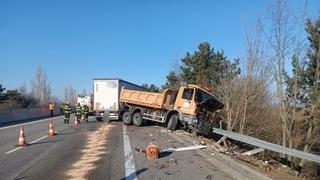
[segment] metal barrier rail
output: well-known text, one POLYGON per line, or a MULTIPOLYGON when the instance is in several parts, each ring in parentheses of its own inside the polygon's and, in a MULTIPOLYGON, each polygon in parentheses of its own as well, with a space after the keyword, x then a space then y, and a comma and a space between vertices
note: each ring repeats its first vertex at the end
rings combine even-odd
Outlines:
POLYGON ((275 144, 268 142, 252 137, 236 133, 229 131, 213 128, 213 133, 214 133, 228 137, 228 138, 243 142, 254 146, 259 147, 270 150, 276 152, 285 154, 303 159, 315 162, 320 163, 320 156, 314 154, 308 153, 294 149, 292 149, 275 144))

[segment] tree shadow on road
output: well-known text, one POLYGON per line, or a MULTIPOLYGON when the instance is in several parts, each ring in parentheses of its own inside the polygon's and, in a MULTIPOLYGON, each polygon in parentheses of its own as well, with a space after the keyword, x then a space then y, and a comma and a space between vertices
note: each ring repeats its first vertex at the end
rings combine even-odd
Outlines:
POLYGON ((138 178, 136 177, 147 170, 149 169, 147 168, 143 168, 141 169, 140 169, 134 172, 128 176, 120 179, 123 180, 132 180, 136 178, 138 178))

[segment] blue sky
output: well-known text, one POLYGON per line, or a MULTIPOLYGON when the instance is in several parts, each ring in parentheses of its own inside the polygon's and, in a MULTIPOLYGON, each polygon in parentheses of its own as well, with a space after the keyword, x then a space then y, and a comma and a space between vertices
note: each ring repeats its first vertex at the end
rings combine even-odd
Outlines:
MULTIPOLYGON (((18 88, 24 81, 29 85, 34 76, 35 70, 38 64, 46 69, 52 90, 52 95, 62 97, 64 87, 71 85, 80 92, 85 88, 90 92, 92 88, 92 79, 99 77, 118 77, 137 84, 148 83, 153 83, 159 86, 164 84, 166 75, 176 62, 184 56, 187 51, 193 52, 200 42, 207 41, 217 50, 223 49, 229 58, 244 57, 244 27, 254 25, 258 16, 264 16, 269 0, 235 0, 213 1, 165 0, 125 1, 119 0, 109 1, 105 0, 97 1, 70 0, 38 1, 30 0, 26 1, 20 0, 0 0, 0 61, 1 65, 0 82, 8 89, 18 88)), ((320 16, 320 0, 309 0, 308 15, 313 18, 320 16)), ((301 6, 304 1, 291 1, 294 8, 301 6)))

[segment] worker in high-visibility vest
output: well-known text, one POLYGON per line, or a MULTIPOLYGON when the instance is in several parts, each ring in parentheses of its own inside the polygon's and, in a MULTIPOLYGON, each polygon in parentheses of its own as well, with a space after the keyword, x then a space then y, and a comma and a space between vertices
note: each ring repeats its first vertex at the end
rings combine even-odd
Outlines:
POLYGON ((69 103, 67 103, 63 106, 65 107, 63 108, 65 116, 64 121, 65 124, 69 124, 69 121, 71 112, 71 108, 69 103))
POLYGON ((82 113, 84 117, 84 118, 88 124, 89 121, 88 120, 89 111, 89 107, 87 105, 83 105, 82 109, 82 113))
POLYGON ((80 121, 82 112, 81 107, 79 102, 76 107, 76 118, 79 123, 80 121))
POLYGON ((53 117, 54 105, 54 103, 50 102, 49 104, 50 116, 53 117))

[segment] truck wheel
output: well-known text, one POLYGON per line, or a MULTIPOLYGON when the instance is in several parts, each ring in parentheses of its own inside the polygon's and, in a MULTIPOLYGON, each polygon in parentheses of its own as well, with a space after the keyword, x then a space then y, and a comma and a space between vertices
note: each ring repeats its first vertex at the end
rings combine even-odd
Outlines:
POLYGON ((123 116, 122 114, 122 119, 125 125, 130 125, 132 121, 131 120, 131 113, 129 112, 124 112, 123 116))
POLYGON ((143 121, 142 116, 140 112, 138 112, 134 114, 132 120, 134 125, 138 127, 142 125, 143 123, 143 121))
POLYGON ((177 114, 176 116, 175 114, 171 116, 167 125, 167 129, 173 131, 176 129, 178 123, 178 119, 177 114))

